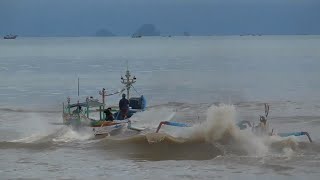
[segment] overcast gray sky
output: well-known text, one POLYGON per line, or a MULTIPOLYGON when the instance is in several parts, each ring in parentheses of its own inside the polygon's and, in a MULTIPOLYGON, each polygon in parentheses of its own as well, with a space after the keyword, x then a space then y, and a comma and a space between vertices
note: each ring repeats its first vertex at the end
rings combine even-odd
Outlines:
POLYGON ((320 0, 0 0, 0 35, 11 33, 15 33, 24 36, 84 36, 93 35, 99 28, 105 28, 117 35, 130 35, 141 25, 147 23, 153 24, 159 29, 162 34, 182 34, 185 30, 194 35, 223 35, 252 33, 263 34, 320 34, 320 0))

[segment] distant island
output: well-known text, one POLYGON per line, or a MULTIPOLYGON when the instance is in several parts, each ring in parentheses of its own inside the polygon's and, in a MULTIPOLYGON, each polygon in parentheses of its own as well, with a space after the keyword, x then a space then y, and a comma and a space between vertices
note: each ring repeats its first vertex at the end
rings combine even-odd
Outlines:
POLYGON ((102 29, 98 30, 95 34, 95 36, 102 37, 106 37, 115 36, 115 34, 114 34, 108 30, 106 29, 102 29))
POLYGON ((143 24, 142 26, 138 28, 134 34, 131 36, 135 38, 145 36, 160 36, 160 30, 159 32, 153 24, 143 24))

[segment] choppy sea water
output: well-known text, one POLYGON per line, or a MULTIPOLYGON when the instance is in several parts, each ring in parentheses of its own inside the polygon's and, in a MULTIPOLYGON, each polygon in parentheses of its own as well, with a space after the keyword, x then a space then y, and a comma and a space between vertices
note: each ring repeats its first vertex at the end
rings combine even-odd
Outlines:
MULTIPOLYGON (((320 36, 274 36, 244 37, 230 36, 228 37, 187 37, 159 38, 21 38, 14 40, 0 40, 0 170, 1 178, 78 179, 209 179, 318 179, 320 160, 319 128, 320 106, 320 71, 320 36), (147 111, 135 115, 132 119, 135 125, 147 130, 139 134, 125 130, 112 137, 95 139, 89 131, 76 131, 58 124, 62 122, 61 112, 63 103, 69 95, 73 101, 77 101, 77 78, 80 78, 80 99, 92 95, 98 98, 98 91, 104 87, 111 92, 122 88, 120 77, 125 73, 127 60, 131 71, 137 78, 135 89, 139 92, 131 91, 135 95, 143 94, 147 98, 149 107, 147 111), (309 131, 314 142, 309 144, 307 137, 273 138, 258 138, 249 131, 239 131, 234 124, 241 120, 257 121, 260 115, 264 114, 264 102, 270 105, 269 124, 277 132, 309 131), (182 128, 164 127, 159 135, 154 133, 159 121, 170 120, 192 124, 193 128, 182 128)), ((116 95, 107 99, 109 104, 116 104, 120 97, 116 95)))

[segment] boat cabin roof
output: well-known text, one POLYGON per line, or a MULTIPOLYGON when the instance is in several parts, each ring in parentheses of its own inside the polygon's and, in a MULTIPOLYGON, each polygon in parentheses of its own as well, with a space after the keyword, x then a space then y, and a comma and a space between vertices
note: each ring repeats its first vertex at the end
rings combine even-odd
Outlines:
POLYGON ((72 104, 68 105, 68 108, 81 107, 90 107, 88 108, 93 107, 97 107, 104 106, 104 104, 97 101, 87 101, 89 102, 84 102, 72 104))

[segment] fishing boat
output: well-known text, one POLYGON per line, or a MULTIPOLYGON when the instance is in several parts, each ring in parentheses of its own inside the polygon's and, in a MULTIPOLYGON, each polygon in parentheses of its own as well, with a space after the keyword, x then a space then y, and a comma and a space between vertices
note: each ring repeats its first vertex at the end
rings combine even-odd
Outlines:
POLYGON ((11 34, 4 36, 4 39, 16 39, 18 35, 14 35, 11 34))
MULTIPOLYGON (((103 135, 110 134, 114 131, 118 130, 124 127, 137 131, 141 131, 141 129, 132 127, 129 118, 134 114, 141 111, 145 110, 146 106, 146 100, 142 94, 140 97, 130 97, 130 89, 135 87, 133 85, 136 81, 136 77, 131 78, 130 72, 127 67, 127 70, 125 76, 126 78, 121 77, 122 83, 126 86, 120 91, 114 92, 108 94, 105 88, 98 92, 101 96, 102 102, 92 97, 87 97, 85 101, 81 102, 71 103, 70 97, 67 98, 67 104, 63 103, 63 124, 68 125, 76 129, 83 127, 91 127, 95 135, 103 135), (129 107, 130 107, 125 119, 123 119, 120 110, 116 107, 106 107, 106 97, 121 93, 125 91, 126 89, 127 96, 129 100, 129 107), (106 115, 107 110, 112 113, 113 118, 109 119, 106 115)), ((78 80, 78 97, 79 95, 79 78, 78 80)))
POLYGON ((63 102, 63 123, 71 127, 76 130, 85 127, 91 128, 95 136, 100 135, 109 135, 125 127, 132 130, 138 131, 142 131, 143 129, 136 128, 131 126, 131 122, 129 119, 123 120, 119 120, 107 121, 106 116, 104 112, 109 109, 105 109, 105 104, 98 101, 97 99, 87 98, 85 102, 79 102, 72 104, 70 102, 70 98, 68 98, 68 102, 66 106, 63 102))

